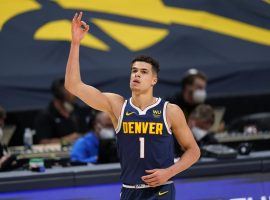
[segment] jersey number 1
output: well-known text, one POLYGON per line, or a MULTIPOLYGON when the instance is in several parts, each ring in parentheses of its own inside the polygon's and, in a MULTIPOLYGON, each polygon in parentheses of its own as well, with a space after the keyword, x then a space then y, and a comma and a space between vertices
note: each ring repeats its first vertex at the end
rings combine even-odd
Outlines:
POLYGON ((144 158, 144 151, 145 139, 142 137, 139 138, 140 144, 140 158, 144 158))

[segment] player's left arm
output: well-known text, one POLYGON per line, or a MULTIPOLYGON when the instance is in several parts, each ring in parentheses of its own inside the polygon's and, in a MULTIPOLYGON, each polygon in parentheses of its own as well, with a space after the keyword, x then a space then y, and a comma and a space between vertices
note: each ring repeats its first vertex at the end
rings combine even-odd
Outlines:
POLYGON ((142 179, 143 181, 152 187, 156 187, 165 183, 172 177, 181 172, 187 169, 199 159, 200 155, 200 150, 195 140, 191 131, 188 126, 184 115, 182 111, 177 105, 173 104, 168 104, 167 109, 167 122, 173 133, 178 142, 184 150, 185 152, 177 162, 171 166, 165 169, 159 169, 145 170, 150 175, 143 176, 142 179))
POLYGON ((191 131, 187 124, 183 111, 177 105, 173 104, 168 104, 167 109, 167 117, 169 125, 177 141, 184 151, 184 153, 181 157, 175 164, 168 168, 168 169, 173 177, 174 176, 179 173, 187 169, 197 161, 200 157, 200 149, 197 144, 191 131))

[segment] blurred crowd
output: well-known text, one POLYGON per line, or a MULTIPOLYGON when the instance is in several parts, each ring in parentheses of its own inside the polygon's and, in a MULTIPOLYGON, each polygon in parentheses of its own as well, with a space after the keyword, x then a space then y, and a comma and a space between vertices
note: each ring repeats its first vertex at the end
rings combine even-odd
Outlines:
MULTIPOLYGON (((70 161, 76 163, 96 163, 117 162, 118 160, 116 148, 115 133, 112 122, 107 114, 102 112, 98 112, 86 106, 80 105, 76 97, 67 91, 64 86, 64 78, 53 80, 51 88, 52 99, 44 110, 39 111, 35 114, 30 127, 18 125, 16 129, 7 134, 9 127, 5 128, 5 120, 7 116, 4 108, 0 107, 0 170, 8 170, 16 168, 16 158, 8 150, 8 146, 23 145, 31 150, 31 146, 39 144, 46 145, 58 143, 64 146, 71 146, 70 151, 70 161)), ((195 69, 190 69, 184 75, 179 86, 179 91, 175 94, 165 98, 171 103, 177 104, 183 111, 187 123, 200 147, 211 144, 218 144, 215 134, 226 132, 226 127, 222 118, 224 111, 224 107, 220 115, 220 109, 205 103, 207 99, 207 76, 202 72, 195 69)), ((182 149, 175 140, 175 157, 181 156, 182 149)), ((254 127, 253 132, 259 131, 254 127)))

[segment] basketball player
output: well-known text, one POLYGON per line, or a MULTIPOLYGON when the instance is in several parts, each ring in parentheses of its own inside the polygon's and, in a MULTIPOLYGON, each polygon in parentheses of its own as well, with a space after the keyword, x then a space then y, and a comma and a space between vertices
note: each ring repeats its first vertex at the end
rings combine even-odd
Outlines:
POLYGON ((89 30, 89 25, 82 21, 82 11, 78 14, 76 13, 72 21, 72 39, 70 51, 66 69, 65 82, 65 88, 78 97, 93 108, 108 113, 113 123, 117 136, 118 148, 122 170, 121 177, 123 184, 121 195, 121 199, 129 199, 133 200, 138 199, 175 199, 175 194, 174 185, 171 179, 172 177, 188 168, 198 160, 200 155, 200 151, 186 122, 185 118, 181 109, 176 105, 166 102, 160 98, 153 97, 153 88, 158 81, 159 64, 152 57, 142 56, 135 58, 132 62, 131 68, 130 85, 132 97, 126 101, 122 96, 111 93, 103 93, 91 86, 84 84, 81 80, 79 62, 79 50, 80 42, 89 30), (174 163, 173 145, 172 134, 174 134, 180 144, 185 151, 181 158, 178 162, 174 163))

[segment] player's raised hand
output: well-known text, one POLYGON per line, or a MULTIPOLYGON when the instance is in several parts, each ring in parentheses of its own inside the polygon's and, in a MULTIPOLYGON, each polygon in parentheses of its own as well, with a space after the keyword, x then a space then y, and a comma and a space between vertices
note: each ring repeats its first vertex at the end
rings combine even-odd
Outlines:
POLYGON ((88 31, 89 31, 89 25, 87 24, 83 21, 82 20, 83 13, 81 12, 78 14, 77 12, 74 16, 72 20, 72 42, 79 43, 80 43, 80 42, 88 31))

